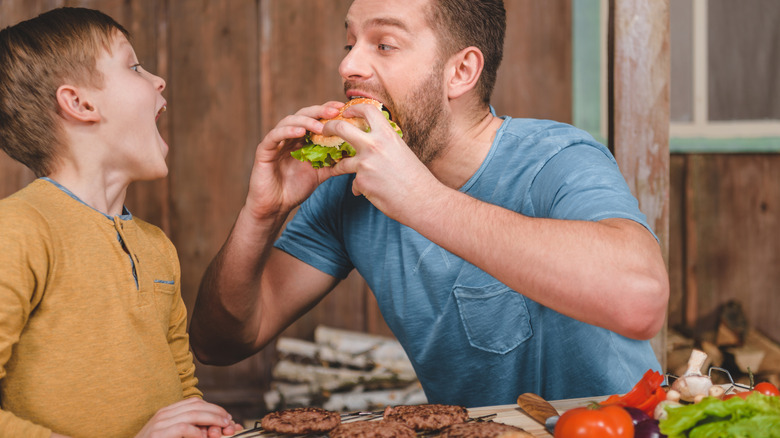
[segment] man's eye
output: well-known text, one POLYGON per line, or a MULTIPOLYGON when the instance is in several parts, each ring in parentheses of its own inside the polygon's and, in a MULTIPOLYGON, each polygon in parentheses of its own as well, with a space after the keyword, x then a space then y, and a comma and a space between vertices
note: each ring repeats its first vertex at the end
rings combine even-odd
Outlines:
POLYGON ((394 47, 386 44, 380 44, 379 43, 378 48, 380 51, 389 51, 394 49, 394 47))
POLYGON ((352 50, 353 46, 354 45, 345 45, 344 48, 348 52, 352 50))

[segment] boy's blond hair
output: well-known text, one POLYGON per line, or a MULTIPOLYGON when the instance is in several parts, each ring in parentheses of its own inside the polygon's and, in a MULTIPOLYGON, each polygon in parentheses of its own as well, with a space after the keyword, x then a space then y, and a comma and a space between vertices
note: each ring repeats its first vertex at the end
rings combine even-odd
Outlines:
POLYGON ((84 8, 58 8, 0 31, 0 147, 11 157, 27 166, 38 176, 45 176, 53 172, 58 153, 65 145, 58 102, 56 96, 57 89, 64 84, 101 88, 103 78, 96 69, 97 59, 106 51, 110 52, 111 43, 120 33, 129 38, 128 32, 112 18, 98 11, 84 8))

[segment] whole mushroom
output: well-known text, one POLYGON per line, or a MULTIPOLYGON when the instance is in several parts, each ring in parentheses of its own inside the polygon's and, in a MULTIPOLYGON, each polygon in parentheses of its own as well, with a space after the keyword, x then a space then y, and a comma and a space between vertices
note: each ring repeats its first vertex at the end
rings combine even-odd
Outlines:
POLYGON ((671 389, 679 392, 681 400, 690 402, 694 402, 697 398, 700 399, 709 395, 709 391, 713 384, 709 376, 702 375, 701 370, 708 355, 701 350, 693 349, 688 362, 688 368, 684 375, 679 378, 672 383, 671 389))

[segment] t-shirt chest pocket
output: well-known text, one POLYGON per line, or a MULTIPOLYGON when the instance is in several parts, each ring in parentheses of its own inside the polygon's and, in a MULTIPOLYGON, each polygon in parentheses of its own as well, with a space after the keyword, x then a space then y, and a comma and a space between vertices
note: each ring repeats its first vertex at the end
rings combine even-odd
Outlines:
POLYGON ((174 280, 155 279, 153 282, 154 286, 154 290, 155 296, 160 296, 167 301, 171 301, 171 296, 176 293, 176 285, 174 280))
POLYGON ((174 298, 177 288, 175 283, 171 280, 155 279, 153 283, 153 294, 154 313, 160 318, 160 322, 166 324, 166 328, 169 321, 170 315, 174 298))
POLYGON ((472 275, 463 275, 467 272, 462 272, 453 288, 453 292, 458 308, 460 319, 471 346, 491 353, 504 354, 514 349, 533 335, 530 316, 525 297, 471 265, 474 269, 466 268, 472 275))

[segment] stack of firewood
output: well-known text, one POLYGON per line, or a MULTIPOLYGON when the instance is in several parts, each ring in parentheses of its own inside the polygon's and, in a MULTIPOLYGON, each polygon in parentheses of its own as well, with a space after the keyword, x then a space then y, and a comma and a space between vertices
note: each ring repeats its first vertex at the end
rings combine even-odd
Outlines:
POLYGON ((697 348, 707 353, 708 359, 703 368, 708 371, 712 366, 726 371, 713 370, 711 376, 717 383, 729 383, 729 377, 739 384, 750 385, 751 375, 754 382, 767 381, 780 386, 780 345, 758 331, 751 327, 738 302, 731 301, 720 307, 717 329, 694 337, 682 335, 682 331, 670 330, 667 339, 667 369, 670 374, 680 376, 685 372, 688 357, 692 348, 697 348))
POLYGON ((284 337, 277 340, 276 348, 280 358, 273 370, 273 380, 270 391, 263 395, 268 411, 304 406, 316 406, 335 411, 354 411, 377 410, 389 405, 426 403, 426 399, 409 360, 399 343, 391 338, 319 326, 315 329, 314 342, 284 337))

